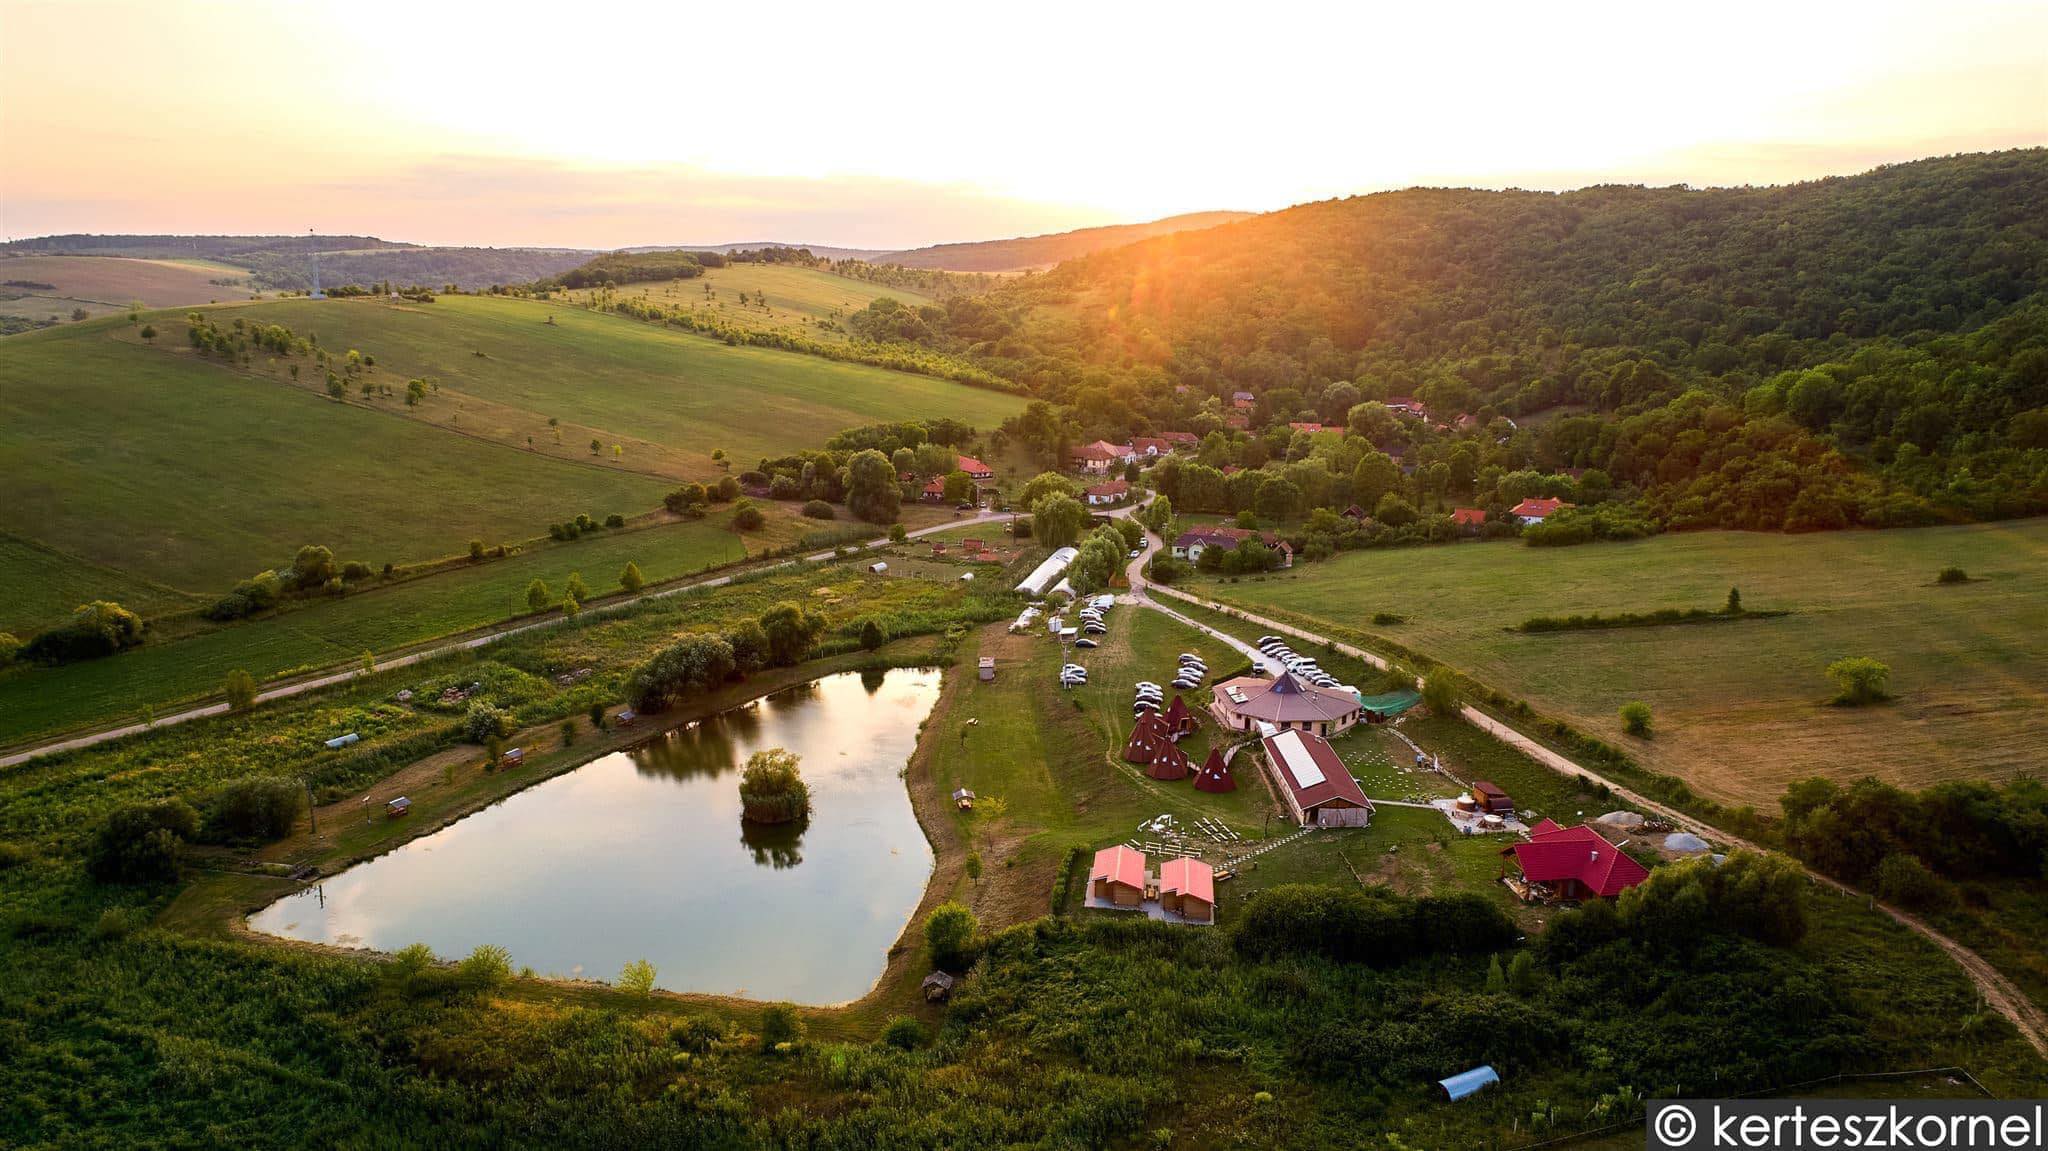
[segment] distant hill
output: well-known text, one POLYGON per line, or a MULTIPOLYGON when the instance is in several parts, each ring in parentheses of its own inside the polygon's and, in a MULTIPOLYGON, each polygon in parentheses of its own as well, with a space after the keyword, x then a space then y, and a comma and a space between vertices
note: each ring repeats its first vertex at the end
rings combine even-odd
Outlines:
POLYGON ((673 251, 688 252, 712 252, 725 254, 774 248, 805 249, 820 259, 841 260, 882 261, 896 254, 884 249, 862 249, 786 241, 756 241, 743 243, 660 245, 637 246, 618 249, 619 252, 632 254, 673 251))
POLYGON ((568 249, 432 247, 354 235, 287 236, 283 235, 97 235, 71 234, 0 243, 0 255, 110 256, 149 259, 201 259, 248 269, 257 288, 273 291, 303 290, 311 287, 311 254, 318 251, 324 284, 388 282, 437 286, 454 282, 465 290, 532 281, 576 267, 593 255, 588 251, 568 249))
POLYGON ((1098 227, 1045 235, 990 241, 943 244, 869 257, 875 262, 900 264, 905 267, 966 272, 1000 272, 1049 267, 1074 258, 1160 236, 1223 225, 1248 218, 1252 213, 1229 211, 1212 211, 1179 215, 1144 223, 1098 227))

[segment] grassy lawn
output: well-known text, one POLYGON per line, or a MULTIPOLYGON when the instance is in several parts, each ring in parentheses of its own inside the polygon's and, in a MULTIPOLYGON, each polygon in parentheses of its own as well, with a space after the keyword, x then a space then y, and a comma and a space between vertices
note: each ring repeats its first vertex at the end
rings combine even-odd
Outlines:
POLYGON ((23 637, 48 624, 65 620, 76 606, 95 599, 115 600, 146 616, 196 605, 205 600, 82 560, 13 536, 0 533, 0 585, 10 590, 0 601, 0 629, 23 637))
MULTIPOLYGON (((626 562, 636 563, 648 582, 671 579, 739 557, 742 542, 714 519, 599 534, 567 544, 540 543, 505 559, 451 570, 141 648, 109 658, 52 668, 22 668, 0 676, 0 746, 81 725, 137 716, 145 706, 162 712, 174 703, 217 692, 227 671, 239 668, 261 680, 350 660, 366 651, 382 653, 425 640, 492 624, 526 613, 525 591, 532 579, 541 578, 558 598, 572 573, 580 573, 594 596, 614 594, 626 562)), ((761 532, 744 538, 751 551, 791 541, 804 522, 776 515, 761 532)))
MULTIPOLYGON (((913 307, 933 301, 911 289, 888 287, 815 269, 784 265, 733 263, 691 280, 627 284, 615 290, 617 297, 645 299, 668 307, 710 308, 726 320, 757 329, 791 328, 819 340, 846 340, 845 318, 885 295, 913 307), (745 306, 740 303, 741 292, 749 297, 745 306)), ((571 298, 584 299, 592 293, 576 291, 571 298)))
POLYGON ((134 343, 124 321, 97 321, 0 340, 0 473, 10 477, 8 498, 0 504, 0 528, 151 582, 214 596, 262 568, 288 565, 295 548, 310 541, 328 545, 343 559, 401 563, 461 553, 470 538, 523 540, 578 512, 635 514, 656 506, 671 485, 657 478, 528 455, 238 374, 207 361, 134 343))
MULTIPOLYGON (((413 420, 530 450, 540 457, 588 460, 593 437, 602 443, 599 459, 611 465, 613 443, 624 449, 615 466, 675 478, 710 478, 720 475, 709 452, 723 448, 740 468, 764 456, 817 446, 845 427, 925 416, 949 416, 987 430, 1023 408, 1023 398, 917 375, 765 348, 743 347, 577 306, 498 297, 446 296, 429 305, 380 300, 274 301, 222 309, 215 318, 284 324, 299 333, 317 332, 322 346, 338 352, 353 348, 376 357, 375 376, 399 390, 413 376, 437 379, 440 390, 410 410, 397 398, 369 402, 413 420)), ((325 379, 302 365, 300 388, 319 391, 325 379)), ((283 381, 286 372, 258 357, 254 370, 283 381)), ((182 345, 166 354, 188 356, 182 345)))
POLYGON ((1957 527, 1789 536, 1717 532, 1673 535, 1631 543, 1552 550, 1497 544, 1355 552, 1263 579, 1197 582, 1190 590, 1367 644, 1376 632, 1626 748, 1648 766, 1677 775, 1718 800, 1772 806, 1788 781, 1817 773, 1845 779, 1871 774, 1913 788, 1950 778, 2001 778, 2038 768, 2048 726, 2048 623, 2048 520, 1957 527), (1733 585, 1751 609, 1790 609, 1785 618, 1721 624, 1526 635, 1502 630, 1532 616, 1719 606, 1733 585), (1825 665, 1844 656, 1870 656, 1891 665, 1894 703, 1866 709, 1830 708, 1825 665), (1634 698, 1654 708, 1658 735, 1648 742, 1621 736, 1616 710, 1634 698), (1937 587, 1935 573, 1952 563, 1968 570, 1973 583, 1937 587), (1381 628, 1367 622, 1376 611, 1402 614, 1408 622, 1381 628))

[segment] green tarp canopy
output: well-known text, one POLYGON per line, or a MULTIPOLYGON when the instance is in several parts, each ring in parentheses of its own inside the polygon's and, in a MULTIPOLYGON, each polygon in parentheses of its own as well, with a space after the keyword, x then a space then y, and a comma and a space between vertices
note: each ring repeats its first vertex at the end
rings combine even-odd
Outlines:
POLYGON ((1363 708, 1387 718, 1392 718, 1417 705, 1421 700, 1420 693, 1413 691, 1404 691, 1381 695, 1359 695, 1363 708))

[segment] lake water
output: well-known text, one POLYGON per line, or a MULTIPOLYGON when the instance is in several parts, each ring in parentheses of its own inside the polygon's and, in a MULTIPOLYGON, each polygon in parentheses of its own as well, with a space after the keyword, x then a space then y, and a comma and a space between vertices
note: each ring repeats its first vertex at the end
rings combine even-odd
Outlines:
POLYGON ((643 957, 655 965, 660 988, 816 1004, 840 1003, 864 996, 883 970, 886 954, 918 903, 934 862, 900 775, 940 689, 939 671, 899 669, 832 675, 679 730, 642 748, 604 756, 273 904, 249 919, 256 931, 302 940, 391 951, 420 941, 451 960, 486 942, 507 947, 515 965, 549 975, 615 980, 623 965, 643 957), (737 788, 740 768, 751 753, 775 746, 797 752, 814 801, 807 823, 764 828, 742 822, 737 788))

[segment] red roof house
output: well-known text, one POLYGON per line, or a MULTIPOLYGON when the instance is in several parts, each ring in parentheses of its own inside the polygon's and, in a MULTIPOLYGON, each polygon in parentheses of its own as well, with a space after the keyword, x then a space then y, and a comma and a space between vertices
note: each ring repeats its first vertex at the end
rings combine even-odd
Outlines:
POLYGON ((1452 514, 1452 519, 1454 526, 1463 527, 1477 527, 1483 525, 1486 514, 1483 508, 1455 508, 1452 514))
POLYGON ((1169 431, 1160 433, 1159 438, 1169 443, 1174 449, 1198 447, 1200 440, 1194 433, 1185 431, 1169 431))
POLYGON ((1588 826, 1561 827, 1546 819, 1532 829, 1529 841, 1510 848, 1528 883, 1549 885, 1559 899, 1609 898, 1644 881, 1649 874, 1645 868, 1588 826))
POLYGON ((1575 506, 1560 499, 1554 498, 1527 498, 1509 511, 1525 525, 1541 523, 1548 517, 1563 509, 1567 509, 1575 506))
POLYGON ((1300 679, 1288 671, 1270 680, 1254 676, 1237 677, 1212 686, 1211 713, 1225 730, 1252 731, 1262 721, 1282 730, 1299 729, 1318 736, 1342 733, 1359 721, 1363 708, 1355 691, 1320 687, 1300 679))
POLYGON ((1095 855, 1090 875, 1090 893, 1096 898, 1119 907, 1136 908, 1142 903, 1145 891, 1146 859, 1144 854, 1126 846, 1121 845, 1099 851, 1095 855))
POLYGON ((1193 786, 1198 790, 1210 793, 1222 793, 1234 791, 1237 787, 1235 780, 1224 761, 1219 749, 1212 748, 1201 770, 1195 777, 1193 786))
POLYGON ((1131 445, 1135 452, 1143 456, 1152 457, 1168 454, 1172 449, 1172 445, 1164 437, 1134 437, 1131 445))
POLYGON ((1213 922, 1215 910, 1214 879, 1213 869, 1201 860, 1186 858, 1177 858, 1162 864, 1159 873, 1159 891, 1162 908, 1192 921, 1204 923, 1213 922))
POLYGON ((922 489, 921 497, 922 501, 935 503, 943 502, 945 496, 943 479, 934 476, 922 489))
POLYGON ((964 471, 978 483, 989 481, 993 479, 993 471, 989 466, 975 458, 962 455, 957 458, 957 466, 958 470, 964 471))
POLYGON ((1089 487, 1085 491, 1086 502, 1091 505, 1110 504, 1118 502, 1128 497, 1131 487, 1124 479, 1116 479, 1089 487))
POLYGON ((1318 735, 1298 730, 1287 730, 1262 741, 1269 769, 1297 823, 1325 827, 1368 827, 1374 808, 1329 743, 1318 735))
POLYGON ((1288 426, 1293 431, 1314 434, 1329 430, 1342 430, 1337 428, 1317 422, 1310 422, 1290 421, 1288 426))

